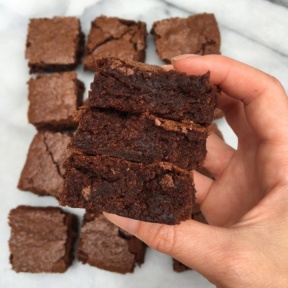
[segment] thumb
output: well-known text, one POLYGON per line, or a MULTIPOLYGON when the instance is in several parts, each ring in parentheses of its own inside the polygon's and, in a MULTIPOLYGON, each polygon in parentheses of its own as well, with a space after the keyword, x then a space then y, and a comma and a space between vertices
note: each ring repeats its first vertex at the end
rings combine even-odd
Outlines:
POLYGON ((215 279, 215 275, 223 275, 223 266, 226 262, 227 258, 232 255, 227 249, 233 242, 227 228, 211 226, 192 220, 185 221, 178 225, 167 225, 155 223, 144 222, 132 219, 121 217, 113 214, 103 213, 109 220, 129 233, 134 235, 152 248, 164 253, 170 255, 187 266, 192 268, 200 273, 210 281, 216 283, 218 279, 215 279))

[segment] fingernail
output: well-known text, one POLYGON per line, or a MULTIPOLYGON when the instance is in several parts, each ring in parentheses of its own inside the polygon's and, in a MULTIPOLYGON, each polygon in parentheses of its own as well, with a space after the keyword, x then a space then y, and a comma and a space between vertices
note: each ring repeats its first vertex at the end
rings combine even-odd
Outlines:
POLYGON ((176 61, 187 58, 191 57, 195 57, 200 56, 202 55, 194 54, 181 54, 183 55, 179 55, 172 58, 171 59, 172 63, 174 61, 176 61))
POLYGON ((121 228, 130 233, 134 235, 137 231, 140 221, 128 218, 122 217, 117 215, 104 212, 103 211, 103 215, 110 221, 121 228))

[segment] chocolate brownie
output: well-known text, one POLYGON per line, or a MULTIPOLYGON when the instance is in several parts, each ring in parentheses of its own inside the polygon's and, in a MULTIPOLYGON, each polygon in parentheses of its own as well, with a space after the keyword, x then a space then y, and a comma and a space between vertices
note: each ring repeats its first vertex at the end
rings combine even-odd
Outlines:
POLYGON ((173 270, 176 272, 180 272, 178 273, 183 272, 189 270, 190 270, 192 269, 188 267, 184 264, 177 260, 173 258, 172 257, 173 263, 173 270))
POLYGON ((86 48, 86 55, 83 61, 85 70, 94 70, 97 68, 97 64, 95 64, 95 60, 104 57, 117 57, 122 59, 126 59, 143 62, 145 61, 146 36, 147 34, 145 22, 139 22, 112 17, 99 16, 91 24, 91 29, 88 38, 88 42, 86 48))
POLYGON ((207 126, 212 123, 217 89, 209 80, 209 73, 199 76, 190 76, 173 70, 166 71, 160 67, 132 61, 126 61, 115 58, 104 58, 96 61, 97 69, 94 77, 94 81, 91 85, 91 91, 89 91, 89 103, 91 107, 108 109, 109 108, 131 113, 148 113, 164 118, 179 121, 192 121, 195 123, 207 126))
POLYGON ((160 58, 165 62, 170 63, 172 57, 184 54, 198 54, 202 55, 213 54, 220 54, 220 34, 217 22, 213 14, 204 13, 202 14, 193 15, 187 18, 174 18, 166 19, 154 22, 153 27, 151 31, 154 35, 157 51, 160 58))
POLYGON ((80 21, 75 17, 55 17, 50 19, 46 18, 36 18, 30 19, 26 44, 26 50, 25 57, 29 60, 30 73, 47 72, 53 72, 73 70, 80 62, 84 46, 84 35, 81 31, 80 21))
POLYGON ((19 190, 30 191, 39 195, 49 195, 57 197, 63 188, 63 177, 64 171, 63 164, 65 160, 70 154, 66 148, 71 141, 71 137, 68 135, 57 132, 58 133, 43 131, 36 134, 30 146, 25 165, 22 171, 18 185, 19 190))
POLYGON ((28 119, 31 124, 35 125, 37 129, 46 129, 61 130, 73 128, 77 125, 73 118, 73 114, 83 102, 84 84, 77 79, 77 74, 74 72, 67 72, 63 73, 55 73, 49 76, 47 75, 42 75, 32 78, 28 81, 29 91, 28 98, 30 102, 28 113, 28 119))
POLYGON ((78 223, 76 215, 64 212, 60 208, 52 207, 41 207, 19 206, 11 210, 9 216, 9 224, 11 228, 11 234, 9 242, 10 253, 10 260, 13 269, 17 272, 28 272, 32 273, 49 272, 64 273, 72 263, 73 259, 73 246, 77 236, 77 227, 78 223))
POLYGON ((85 213, 82 225, 77 256, 79 261, 103 269, 114 272, 123 273, 133 272, 135 264, 141 265, 144 261, 146 246, 145 244, 135 237, 129 234, 124 232, 105 218, 101 213, 89 211, 85 213))
POLYGON ((192 174, 186 171, 164 162, 149 164, 135 163, 120 159, 106 156, 91 156, 72 154, 65 163, 66 172, 65 174, 64 189, 60 196, 60 205, 104 211, 139 220, 169 224, 177 224, 184 220, 191 219, 192 211, 195 195, 195 191, 193 183, 192 174))
POLYGON ((82 152, 88 155, 104 155, 116 157, 135 162, 148 163, 163 161, 172 163, 184 169, 192 170, 203 164, 206 154, 206 149, 205 145, 208 132, 207 128, 194 124, 189 124, 181 123, 149 115, 130 114, 128 113, 109 110, 90 109, 82 107, 79 113, 79 125, 70 147, 75 151, 82 152))

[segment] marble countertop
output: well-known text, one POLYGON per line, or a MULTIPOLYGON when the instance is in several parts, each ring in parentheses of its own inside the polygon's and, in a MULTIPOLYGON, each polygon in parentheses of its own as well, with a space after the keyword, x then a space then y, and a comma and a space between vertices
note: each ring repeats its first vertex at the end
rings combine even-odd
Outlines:
MULTIPOLYGON (((75 261, 72 267, 65 274, 29 274, 21 273, 17 274, 11 270, 9 259, 8 240, 10 236, 10 230, 7 223, 7 216, 10 210, 20 204, 39 206, 57 205, 57 201, 49 197, 38 197, 34 194, 21 192, 16 188, 19 176, 25 161, 29 145, 36 132, 33 126, 28 124, 27 119, 28 102, 27 97, 27 82, 29 78, 27 63, 24 57, 28 18, 39 17, 51 17, 57 15, 70 16, 74 15, 80 17, 83 30, 87 36, 90 27, 90 23, 96 16, 105 15, 145 21, 150 31, 153 21, 171 17, 186 17, 192 14, 206 12, 214 13, 219 23, 222 40, 221 53, 225 55, 247 63, 274 76, 280 80, 288 92, 287 74, 288 70, 288 0, 204 0, 98 0, 51 0, 47 1, 27 0, 0 0, 0 61, 1 65, 0 84, 0 179, 1 187, 0 222, 0 287, 7 288, 27 287, 31 288, 46 287, 79 287, 83 288, 98 287, 113 288, 130 287, 137 288, 144 287, 156 288, 182 287, 215 287, 194 271, 189 271, 182 273, 176 273, 172 271, 172 262, 170 257, 148 248, 145 262, 141 268, 137 268, 133 274, 121 275, 101 270, 75 261)), ((227 142, 237 148, 237 139, 225 121, 223 118, 217 121, 227 142)), ((162 64, 156 53, 152 37, 148 35, 147 63, 162 64)), ((87 89, 93 78, 93 73, 84 73, 81 65, 77 70, 79 78, 84 81, 87 89)), ((84 212, 79 209, 72 210, 81 217, 84 212)))

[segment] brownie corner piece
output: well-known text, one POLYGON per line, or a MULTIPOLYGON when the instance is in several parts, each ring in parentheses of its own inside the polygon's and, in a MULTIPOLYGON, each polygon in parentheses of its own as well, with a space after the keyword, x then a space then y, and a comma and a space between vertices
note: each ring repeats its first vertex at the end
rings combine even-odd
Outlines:
POLYGON ((50 75, 39 75, 35 78, 31 78, 28 82, 29 93, 28 96, 29 101, 28 118, 29 122, 34 125, 38 129, 48 129, 57 131, 76 128, 77 124, 74 118, 74 114, 78 108, 83 104, 83 95, 85 88, 82 81, 78 80, 76 72, 65 72, 63 73, 54 73, 50 75))
POLYGON ((58 198, 59 194, 63 189, 64 162, 70 153, 66 149, 71 140, 71 136, 69 135, 58 132, 40 131, 34 137, 30 145, 25 164, 22 170, 18 184, 18 188, 23 191, 29 191, 39 195, 49 195, 58 198))
POLYGON ((10 262, 12 265, 12 269, 18 272, 41 273, 41 272, 56 273, 62 273, 66 271, 72 263, 74 257, 73 246, 78 234, 78 221, 77 216, 65 212, 61 209, 57 207, 41 207, 20 206, 11 210, 8 217, 11 230, 11 235, 9 240, 10 256, 10 262))
POLYGON ((91 209, 93 210, 97 209, 122 216, 149 222, 153 222, 174 225, 191 218, 195 197, 195 190, 191 173, 178 168, 168 163, 158 163, 148 164, 136 163, 106 156, 91 156, 72 154, 67 160, 65 164, 66 170, 64 184, 64 188, 60 196, 60 205, 66 205, 72 207, 91 209))
POLYGON ((220 54, 220 34, 217 22, 214 14, 204 13, 202 14, 197 14, 184 18, 174 17, 176 18, 165 19, 154 22, 153 27, 151 32, 154 36, 157 52, 160 58, 165 62, 170 63, 172 57, 184 54, 197 54, 201 55, 214 54, 220 54))
POLYGON ((88 37, 88 41, 86 47, 85 56, 83 60, 84 68, 86 70, 90 70, 94 71, 96 68, 96 60, 105 57, 118 57, 122 59, 127 59, 141 62, 145 62, 146 35, 147 36, 146 24, 144 22, 129 20, 113 17, 100 16, 91 22, 91 29, 88 37))
POLYGON ((84 264, 88 264, 102 269, 123 274, 126 273, 133 272, 136 264, 140 265, 144 262, 144 258, 146 247, 144 243, 135 237, 123 231, 109 221, 99 212, 86 211, 83 220, 77 254, 78 260, 84 264))
POLYGON ((29 23, 26 44, 25 58, 29 60, 30 73, 67 71, 72 70, 80 63, 84 47, 84 35, 81 30, 81 25, 79 19, 75 17, 55 17, 51 18, 32 18, 29 23))

